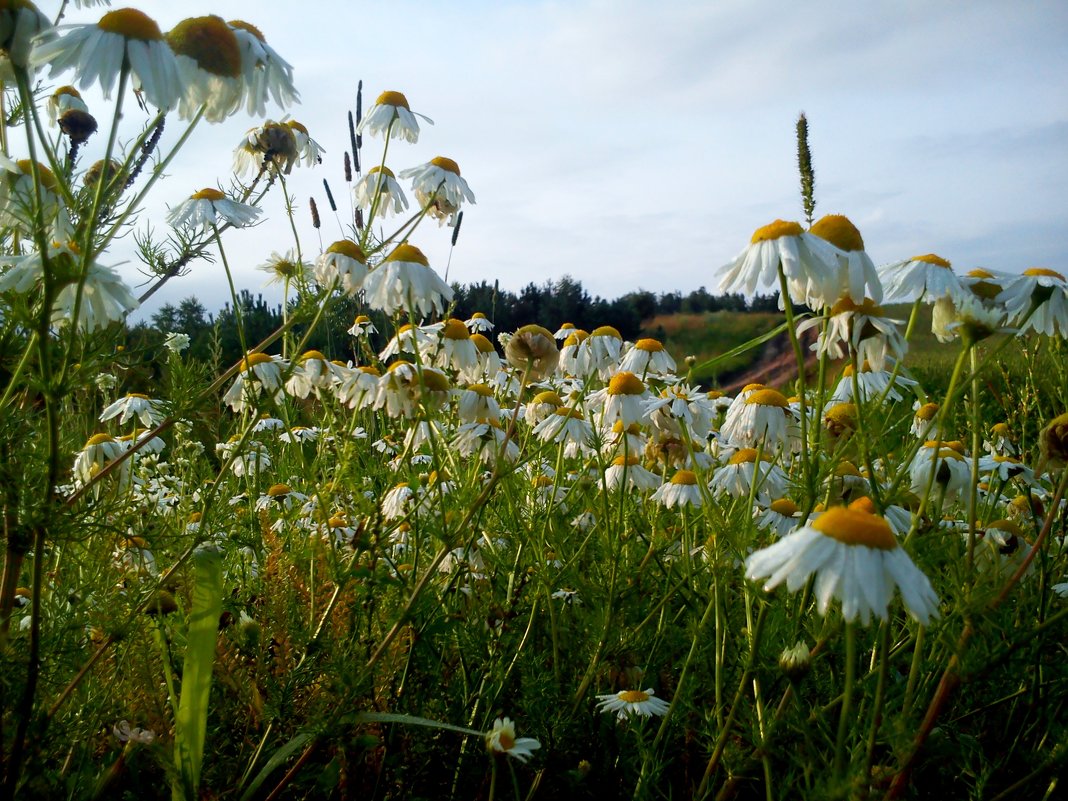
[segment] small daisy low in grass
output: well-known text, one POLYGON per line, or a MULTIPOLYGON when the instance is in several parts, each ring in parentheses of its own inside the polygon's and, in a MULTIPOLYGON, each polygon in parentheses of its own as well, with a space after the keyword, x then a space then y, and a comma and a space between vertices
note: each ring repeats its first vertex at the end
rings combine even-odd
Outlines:
POLYGON ((525 763, 541 745, 537 739, 527 737, 517 738, 515 724, 507 717, 496 719, 492 728, 485 736, 486 748, 489 753, 503 753, 525 763))
POLYGON ((644 690, 625 690, 612 694, 598 695, 598 710, 604 712, 615 712, 619 720, 623 720, 633 716, 647 717, 662 716, 669 710, 669 704, 665 700, 655 697, 655 692, 651 687, 644 690))

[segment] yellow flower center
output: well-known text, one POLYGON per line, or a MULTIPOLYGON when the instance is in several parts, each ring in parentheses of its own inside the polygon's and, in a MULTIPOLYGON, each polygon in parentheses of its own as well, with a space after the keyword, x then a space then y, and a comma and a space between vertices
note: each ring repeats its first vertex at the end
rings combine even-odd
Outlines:
POLYGON ((1056 278, 1062 281, 1066 281, 1065 276, 1060 273, 1050 269, 1042 268, 1029 268, 1023 271, 1023 275, 1034 277, 1051 277, 1056 278))
POLYGON ((829 422, 845 426, 852 426, 855 424, 856 412, 856 408, 855 404, 849 403, 841 403, 833 405, 826 413, 824 419, 829 422))
POLYGON ((634 344, 636 349, 651 353, 660 352, 664 350, 662 343, 655 339, 651 338, 644 338, 639 340, 634 344))
POLYGON ((870 316, 883 316, 884 312, 881 306, 877 305, 872 299, 866 298, 859 304, 855 303, 850 296, 842 296, 833 306, 830 314, 835 315, 848 312, 864 314, 870 316))
POLYGON ((745 394, 754 391, 765 389, 768 388, 764 385, 759 383, 753 383, 745 386, 743 389, 741 394, 745 394))
POLYGON ((100 433, 93 436, 87 441, 86 446, 87 447, 95 446, 110 442, 115 442, 114 438, 108 434, 104 433, 100 433))
POLYGON ((190 524, 199 523, 202 518, 202 513, 198 512, 194 512, 190 514, 187 522, 190 524))
POLYGON ((559 407, 554 412, 557 416, 568 417, 574 419, 583 420, 584 416, 583 412, 577 408, 559 407))
POLYGON ((637 456, 631 455, 627 456, 621 455, 616 457, 612 462, 613 466, 632 466, 640 464, 637 456))
POLYGON ((596 328, 592 331, 591 336, 599 336, 612 337, 616 339, 622 339, 621 335, 617 329, 611 326, 601 326, 596 328))
POLYGON ((645 702, 649 700, 650 696, 648 693, 638 690, 628 690, 618 693, 618 699, 626 703, 636 704, 645 702))
POLYGON ((789 402, 783 394, 773 389, 761 389, 755 391, 746 398, 745 405, 751 405, 772 406, 782 408, 788 408, 789 402))
POLYGON ((756 244, 765 241, 771 241, 788 236, 798 236, 803 233, 803 229, 800 223, 778 219, 772 223, 757 229, 753 234, 751 238, 751 244, 756 244))
POLYGON ((228 23, 231 28, 238 29, 249 33, 262 43, 267 42, 261 31, 256 26, 242 20, 232 20, 228 23))
POLYGON ((460 170, 457 163, 448 157, 437 156, 431 159, 430 163, 446 171, 454 174, 460 176, 460 170))
POLYGON ((471 334, 471 340, 476 346, 480 353, 492 353, 495 349, 492 343, 483 335, 479 333, 471 334))
POLYGON ((1023 538, 1023 531, 1015 522, 1005 519, 1001 519, 992 522, 987 525, 987 529, 997 529, 1006 532, 1012 536, 1023 538))
POLYGON ((951 269, 951 265, 950 262, 934 254, 926 254, 924 255, 914 256, 910 261, 920 262, 947 269, 951 269))
POLYGON ((620 371, 610 379, 607 391, 608 395, 640 395, 645 391, 645 387, 642 381, 634 374, 628 371, 620 371))
POLYGON ((383 91, 376 100, 377 105, 400 107, 411 110, 404 94, 396 91, 383 91))
POLYGON ((670 480, 670 483, 674 485, 695 486, 697 483, 697 479, 696 474, 692 471, 681 469, 674 474, 670 480))
POLYGON ((864 243, 859 231, 848 218, 842 215, 826 215, 811 226, 810 232, 831 243, 841 250, 848 252, 864 250, 864 243))
POLYGON ((246 372, 256 365, 264 364, 272 362, 272 358, 270 355, 260 352, 249 354, 244 361, 244 369, 246 372))
POLYGON ((483 397, 493 397, 493 391, 488 385, 481 383, 474 383, 476 384, 471 384, 466 387, 467 390, 483 397))
POLYGON ((212 74, 228 78, 237 78, 241 72, 241 57, 240 48, 236 36, 223 19, 214 15, 185 19, 178 23, 166 36, 166 40, 175 54, 185 56, 194 60, 201 69, 212 74))
POLYGON ((770 509, 775 512, 784 516, 791 517, 800 511, 796 503, 789 499, 783 498, 772 502, 770 509))
POLYGON ((271 486, 267 491, 267 496, 275 498, 287 495, 292 492, 291 488, 287 485, 283 483, 279 483, 271 486))
POLYGON ((822 513, 811 526, 824 535, 848 545, 861 545, 882 550, 893 550, 899 546, 886 519, 862 509, 842 507, 833 507, 822 513))
POLYGON ((848 461, 843 461, 838 464, 835 469, 835 475, 839 477, 849 476, 852 477, 859 477, 861 474, 855 465, 848 461))
POLYGON ((222 191, 212 188, 205 188, 191 195, 190 198, 194 200, 208 200, 213 202, 224 199, 227 196, 222 191))
POLYGON ((302 355, 299 361, 303 363, 309 360, 316 359, 324 362, 328 360, 326 358, 320 351, 314 350, 309 350, 302 355))
POLYGON ((428 391, 447 392, 449 388, 448 378, 442 373, 436 370, 424 368, 422 373, 423 385, 428 391))
POLYGON ((993 274, 986 270, 981 268, 971 270, 967 273, 967 277, 979 279, 990 279, 995 278, 993 274))
MULTIPOLYGON (((741 448, 727 460, 729 465, 736 465, 746 463, 755 463, 757 456, 757 450, 752 448, 741 448)), ((768 461, 767 457, 763 457, 761 461, 768 461)))
POLYGON ((129 39, 135 39, 145 41, 158 41, 163 39, 162 33, 157 23, 141 11, 130 8, 125 8, 106 13, 96 25, 105 32, 114 33, 129 39))
POLYGON ((563 405, 563 402, 559 395, 554 391, 544 391, 534 396, 532 403, 535 404, 550 404, 558 407, 563 405))
POLYGON ((369 170, 368 175, 372 175, 379 174, 386 176, 390 178, 395 178, 394 174, 388 167, 380 166, 375 166, 369 170))
POLYGON ((442 329, 442 336, 446 339, 458 341, 466 340, 470 340, 470 335, 466 327, 463 322, 455 318, 450 318, 446 320, 442 329))
POLYGON ((379 370, 373 366, 367 365, 359 366, 357 369, 366 374, 374 376, 380 376, 381 374, 379 370))
MULTIPOLYGON (((43 185, 50 191, 54 192, 57 186, 56 180, 54 174, 46 167, 38 162, 37 167, 38 174, 43 185)), ((31 176, 33 168, 30 159, 21 159, 16 162, 18 168, 24 175, 31 176)))
POLYGON ((921 406, 915 413, 915 418, 919 420, 926 421, 932 420, 939 410, 939 405, 935 403, 928 403, 921 406))
MULTIPOLYGON (((360 247, 355 243, 349 240, 339 240, 331 244, 326 250, 327 253, 332 253, 342 255, 362 263, 366 263, 366 256, 360 247)), ((369 318, 362 314, 363 319, 362 322, 369 322, 369 318)), ((361 322, 359 316, 356 322, 361 322)))
POLYGON ((481 312, 474 312, 472 315, 472 319, 486 320, 487 319, 485 314, 481 312))
POLYGON ((385 260, 386 261, 411 262, 420 264, 429 268, 428 260, 421 250, 414 246, 407 243, 402 243, 395 248, 385 260))
POLYGON ((150 399, 146 394, 138 393, 127 393, 126 398, 134 398, 146 400, 150 399))

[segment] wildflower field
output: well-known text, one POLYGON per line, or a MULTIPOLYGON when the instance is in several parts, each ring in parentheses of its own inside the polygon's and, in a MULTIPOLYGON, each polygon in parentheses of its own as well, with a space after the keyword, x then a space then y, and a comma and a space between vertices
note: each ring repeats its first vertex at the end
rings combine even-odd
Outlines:
POLYGON ((109 10, 94 24, 61 26, 27 0, 0 0, 0 75, 4 83, 0 170, 0 488, 4 552, 0 602, 0 798, 345 799, 608 799, 1061 798, 1068 746, 1068 564, 1064 494, 1068 480, 1068 281, 1045 266, 1008 274, 960 270, 933 253, 875 266, 856 227, 843 215, 817 216, 805 118, 797 123, 803 221, 764 224, 714 278, 723 292, 779 292, 782 317, 754 319, 751 339, 703 363, 650 338, 626 342, 608 319, 586 332, 563 320, 538 320, 501 332, 485 312, 457 319, 452 288, 410 237, 457 237, 475 195, 451 157, 405 165, 404 145, 434 133, 399 90, 355 95, 346 165, 338 241, 310 252, 312 221, 295 216, 286 180, 319 162, 320 148, 303 123, 266 119, 242 137, 216 188, 175 187, 163 177, 202 129, 244 111, 262 118, 297 101, 292 68, 250 23, 193 17, 166 33, 141 11, 109 10), (209 258, 230 277, 227 232, 262 222, 268 210, 294 232, 293 250, 261 256, 287 297, 279 329, 251 340, 240 289, 230 278, 238 361, 190 356, 188 334, 174 330, 159 347, 134 347, 126 319, 146 298, 209 258), (788 383, 723 394, 708 380, 784 334, 796 366, 788 383), (109 259, 120 241, 136 241, 150 283, 139 298, 109 259), (132 140, 118 134, 122 111, 143 104, 146 121, 132 140), (308 347, 342 313, 351 327, 330 337, 335 353, 308 347), (149 194, 170 200, 165 220, 143 212, 149 194), (101 88, 111 107, 89 109, 80 90, 101 88), (182 136, 161 146, 164 122, 182 136))

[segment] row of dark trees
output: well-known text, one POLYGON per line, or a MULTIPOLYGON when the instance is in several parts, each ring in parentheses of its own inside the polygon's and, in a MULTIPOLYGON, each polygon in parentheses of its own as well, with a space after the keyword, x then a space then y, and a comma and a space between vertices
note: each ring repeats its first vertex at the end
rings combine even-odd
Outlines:
MULTIPOLYGON (((496 324, 496 331, 513 331, 524 324, 535 323, 554 329, 567 322, 587 331, 605 324, 617 328, 625 339, 636 339, 641 333, 643 323, 658 315, 728 311, 776 311, 776 296, 759 296, 749 299, 740 294, 713 295, 703 287, 684 295, 680 292, 658 293, 639 289, 612 300, 590 295, 576 279, 567 276, 539 285, 532 282, 516 293, 484 281, 467 285, 453 284, 455 295, 451 315, 463 320, 480 311, 496 324)), ((233 364, 241 355, 234 310, 229 303, 213 314, 196 297, 188 297, 176 305, 166 303, 152 317, 150 322, 141 322, 130 330, 131 343, 152 349, 160 347, 168 332, 184 333, 190 337, 189 355, 200 360, 217 360, 221 364, 233 364)), ((361 309, 355 300, 337 305, 309 339, 306 347, 318 349, 341 360, 354 355, 352 339, 345 333, 361 309)), ((283 323, 283 307, 271 304, 245 290, 238 295, 247 341, 260 342, 283 323)), ((383 319, 378 326, 380 331, 390 330, 383 319)), ((371 343, 378 350, 384 341, 371 343)))

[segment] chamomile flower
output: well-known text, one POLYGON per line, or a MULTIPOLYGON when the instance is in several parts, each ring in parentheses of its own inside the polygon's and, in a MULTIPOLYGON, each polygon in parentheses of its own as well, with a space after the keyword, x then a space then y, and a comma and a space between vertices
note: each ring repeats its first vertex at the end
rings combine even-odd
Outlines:
POLYGON ((387 521, 404 517, 408 512, 408 508, 414 498, 414 491, 405 481, 391 488, 383 497, 381 507, 383 519, 387 521))
MULTIPOLYGON (((0 225, 32 230, 36 223, 36 210, 39 205, 42 221, 48 222, 58 218, 65 219, 65 213, 59 199, 57 182, 53 173, 42 164, 26 159, 15 161, 0 153, 0 225)), ((64 231, 54 233, 55 238, 63 238, 64 231)))
POLYGON ((422 315, 441 312, 453 297, 453 291, 430 266, 424 254, 413 245, 405 243, 399 245, 376 267, 368 273, 363 282, 366 303, 372 308, 380 310, 387 314, 401 311, 422 315))
POLYGON ((502 410, 494 397, 492 389, 484 383, 474 383, 454 390, 457 400, 457 413, 460 419, 465 422, 473 422, 480 419, 489 420, 499 420, 502 410))
POLYGON ((21 69, 27 68, 33 42, 43 33, 52 29, 51 21, 30 0, 20 0, 16 2, 7 2, 0 10, 0 78, 6 82, 14 82, 12 65, 21 69))
POLYGON ((238 176, 250 175, 255 176, 263 172, 288 175, 299 159, 296 137, 292 128, 283 123, 267 120, 260 126, 250 129, 234 152, 234 171, 238 176))
MULTIPOLYGON (((126 447, 115 438, 105 433, 101 433, 91 437, 76 457, 73 466, 73 473, 76 480, 79 484, 85 484, 91 480, 108 464, 116 459, 124 453, 126 447)), ((129 474, 129 459, 120 468, 121 481, 124 485, 129 474)))
POLYGON ((622 337, 617 329, 611 326, 600 326, 592 331, 588 338, 584 339, 581 345, 586 354, 581 375, 589 375, 596 372, 602 380, 607 380, 617 371, 623 344, 622 337))
POLYGON ((554 338, 562 342, 577 330, 573 323, 565 322, 558 329, 554 334, 554 338))
POLYGON ((600 420, 601 426, 609 426, 618 421, 625 426, 645 422, 645 401, 649 399, 649 394, 643 382, 635 374, 628 371, 621 371, 614 374, 609 381, 607 386, 590 394, 587 401, 591 409, 601 408, 600 420))
POLYGON ((267 261, 257 266, 256 269, 267 274, 268 278, 264 285, 270 285, 278 283, 289 283, 300 280, 305 273, 306 265, 301 261, 297 259, 295 252, 291 249, 282 254, 275 251, 271 253, 267 261))
POLYGON ((586 421, 584 413, 579 409, 561 406, 534 427, 531 433, 543 442, 550 441, 565 445, 565 455, 570 456, 588 449, 588 444, 593 436, 593 430, 590 424, 586 421))
POLYGON ((778 220, 756 230, 752 236, 751 242, 734 261, 722 268, 723 277, 719 286, 722 292, 740 291, 752 295, 758 287, 779 289, 779 271, 780 263, 793 301, 805 301, 811 297, 819 301, 832 295, 838 285, 838 262, 835 248, 823 239, 805 231, 799 223, 778 220))
POLYGON ((744 448, 761 447, 768 453, 791 447, 797 439, 787 398, 777 391, 765 388, 749 394, 743 404, 732 414, 728 414, 719 432, 732 444, 744 448))
POLYGON ((143 426, 151 428, 159 424, 164 418, 164 414, 160 406, 160 402, 140 393, 129 393, 124 397, 107 406, 98 418, 102 422, 118 417, 118 425, 123 426, 136 417, 143 426))
POLYGON ((516 738, 515 724, 507 717, 495 719, 493 728, 485 736, 486 749, 491 753, 503 753, 524 763, 532 756, 534 751, 541 747, 539 741, 533 738, 516 738))
POLYGON ((787 498, 781 498, 774 501, 763 510, 753 509, 757 527, 770 529, 780 538, 784 537, 798 527, 801 515, 801 511, 797 504, 787 498))
MULTIPOLYGON (((873 299, 865 298, 856 303, 851 297, 845 296, 834 303, 826 329, 812 347, 822 355, 828 355, 837 360, 850 353, 856 353, 860 361, 867 361, 877 370, 883 371, 888 354, 898 361, 903 358, 907 349, 907 344, 898 328, 902 321, 889 318, 873 299)), ((820 324, 821 320, 817 318, 810 318, 797 325, 798 335, 820 324)))
POLYGON ((351 296, 360 291, 364 279, 368 273, 367 257, 356 243, 346 238, 332 243, 316 261, 314 272, 317 283, 323 287, 339 286, 343 292, 351 296))
POLYGON ((62 326, 73 323, 86 332, 91 332, 122 320, 140 305, 118 273, 114 269, 93 261, 88 265, 80 293, 76 284, 68 284, 57 294, 52 315, 52 325, 62 326))
POLYGON ((358 337, 367 335, 377 333, 377 330, 373 323, 367 315, 360 314, 355 317, 353 325, 348 329, 347 333, 354 337, 358 337))
POLYGON ((398 174, 400 178, 411 178, 413 191, 420 206, 426 209, 429 216, 438 219, 440 225, 446 221, 455 226, 456 215, 464 201, 475 204, 475 198, 466 181, 461 176, 459 167, 455 161, 438 155, 425 164, 403 170, 398 174))
POLYGON ((354 203, 358 208, 370 210, 374 205, 377 213, 384 217, 401 213, 408 208, 409 203, 399 183, 390 169, 383 166, 375 166, 362 176, 353 186, 354 203), (374 204, 377 196, 377 205, 374 204))
POLYGON ((214 227, 218 227, 225 224, 240 228, 251 225, 261 213, 261 209, 232 199, 220 190, 212 188, 203 188, 170 210, 166 218, 167 223, 175 228, 185 228, 210 231, 214 227))
POLYGON ((911 492, 919 497, 923 497, 929 486, 939 487, 947 500, 957 497, 970 482, 970 465, 961 451, 951 447, 951 443, 940 443, 936 440, 928 440, 917 452, 909 468, 909 474, 911 482, 911 492))
POLYGON ((554 390, 545 390, 535 395, 523 408, 522 417, 528 425, 535 426, 546 418, 555 413, 557 409, 566 406, 559 393, 554 390))
POLYGON ((288 366, 287 362, 279 356, 273 356, 263 353, 251 353, 242 361, 241 368, 229 390, 222 396, 223 403, 229 406, 236 413, 254 409, 259 395, 266 391, 276 404, 282 401, 283 395, 282 371, 288 366))
POLYGON ((178 23, 165 37, 175 56, 179 76, 183 90, 178 106, 179 118, 190 119, 203 109, 203 117, 209 122, 219 122, 234 113, 240 106, 245 87, 243 78, 241 49, 233 31, 222 18, 212 15, 184 19, 178 23))
POLYGON ((187 334, 180 332, 169 332, 163 344, 171 354, 180 355, 185 349, 189 347, 191 339, 187 334))
POLYGON ((488 333, 493 331, 495 327, 493 323, 488 319, 484 313, 480 312, 474 312, 470 318, 464 321, 465 325, 472 334, 477 333, 488 333))
POLYGON ((619 369, 627 371, 643 376, 647 373, 662 375, 674 373, 677 368, 676 362, 666 350, 660 341, 652 338, 643 338, 636 341, 632 347, 627 350, 619 364, 619 369))
POLYGON ((333 387, 337 376, 335 367, 320 351, 310 350, 300 356, 294 363, 290 375, 285 384, 286 392, 293 397, 304 399, 314 392, 317 396, 333 387))
POLYGON ((249 114, 258 117, 266 115, 266 102, 270 96, 280 107, 285 108, 299 101, 299 94, 293 84, 293 67, 281 57, 266 41, 262 33, 257 27, 240 20, 232 20, 228 23, 235 36, 239 47, 247 101, 246 107, 249 114))
POLYGON ((869 297, 876 304, 882 300, 882 287, 878 273, 872 261, 865 251, 863 240, 859 231, 846 216, 832 214, 823 217, 812 225, 809 232, 832 244, 838 251, 839 276, 834 294, 824 299, 824 306, 842 298, 850 298, 854 303, 861 304, 869 297))
POLYGON ((322 162, 322 155, 325 151, 318 142, 312 139, 306 127, 301 123, 295 120, 284 120, 282 124, 289 128, 293 133, 297 155, 297 160, 303 160, 306 166, 314 166, 322 162))
POLYGON ((705 393, 696 388, 680 384, 675 384, 662 389, 659 396, 647 399, 645 403, 645 412, 653 427, 659 431, 675 435, 681 434, 684 430, 696 437, 704 438, 709 434, 716 411, 714 401, 705 393))
POLYGON ((755 482, 755 499, 768 504, 771 498, 777 498, 785 495, 789 482, 787 475, 778 465, 771 463, 765 454, 757 464, 757 450, 752 448, 742 448, 733 454, 726 465, 719 467, 713 474, 708 486, 713 495, 726 494, 736 498, 749 497, 755 482))
POLYGON ((937 420, 940 409, 939 404, 931 402, 920 405, 918 401, 915 406, 913 419, 910 430, 913 435, 920 439, 938 438, 945 432, 940 432, 937 420))
POLYGON ((691 470, 681 469, 676 471, 670 480, 662 485, 650 496, 652 500, 668 508, 688 506, 699 507, 704 504, 696 474, 691 470))
POLYGON ((604 477, 605 487, 609 490, 614 490, 622 486, 627 489, 645 491, 656 489, 660 487, 662 483, 659 477, 641 465, 639 457, 635 455, 620 455, 614 458, 610 466, 605 470, 604 477))
POLYGON ((378 382, 381 376, 377 369, 371 366, 362 366, 338 371, 338 382, 335 387, 336 394, 338 401, 352 409, 359 409, 373 404, 378 390, 378 382))
POLYGON ((35 66, 50 65, 52 75, 74 68, 79 76, 78 85, 82 90, 98 82, 105 99, 109 99, 117 78, 124 69, 129 69, 148 102, 162 110, 170 110, 176 106, 183 93, 183 87, 176 59, 156 22, 136 9, 124 8, 106 13, 97 23, 66 26, 63 35, 37 41, 28 60, 35 66))
POLYGON ((356 130, 358 134, 380 135, 386 139, 404 139, 411 143, 417 142, 420 130, 417 116, 432 125, 433 121, 424 115, 412 112, 404 94, 396 91, 384 91, 378 97, 376 102, 359 123, 356 130))
POLYGON ((470 379, 476 378, 479 373, 478 351, 465 324, 457 318, 448 318, 439 328, 438 349, 434 359, 435 365, 445 369, 451 369, 470 379))
POLYGON ((949 297, 955 300, 962 299, 968 292, 952 269, 950 262, 934 254, 927 254, 913 257, 884 266, 880 270, 887 300, 911 300, 918 297, 927 303, 932 303, 943 297, 949 297))
POLYGON ((50 95, 46 103, 46 109, 51 123, 56 124, 61 116, 67 111, 74 110, 88 113, 88 108, 81 95, 74 86, 66 85, 58 88, 50 95))
POLYGON ((558 363, 560 356, 555 340, 551 333, 541 326, 531 324, 519 328, 510 338, 505 348, 505 355, 509 363, 517 369, 526 372, 528 380, 533 381, 542 380, 552 374, 558 363))
POLYGON ((464 458, 477 455, 481 462, 494 467, 500 458, 509 463, 515 462, 519 456, 519 447, 507 434, 499 421, 492 419, 483 419, 461 424, 456 430, 456 434, 449 446, 464 458))
POLYGON ((618 455, 620 453, 640 453, 644 451, 646 438, 641 425, 634 423, 624 426, 621 420, 617 420, 610 427, 602 431, 603 444, 601 451, 606 456, 618 455))
POLYGON ((832 598, 840 601, 844 620, 851 622, 859 619, 866 626, 873 615, 885 620, 895 588, 900 592, 906 609, 914 619, 925 625, 938 614, 938 599, 929 581, 899 545, 888 523, 881 516, 868 512, 858 504, 850 507, 832 507, 807 524, 769 546, 753 553, 745 560, 746 577, 751 580, 765 579, 764 590, 771 590, 785 581, 789 592, 796 592, 815 574, 814 594, 820 615, 827 615, 832 598))
POLYGON ((1019 276, 1006 279, 1004 291, 998 296, 998 302, 1004 305, 1012 325, 1022 325, 1020 333, 1030 330, 1052 336, 1058 331, 1061 337, 1068 337, 1068 282, 1063 274, 1044 268, 1028 268, 1019 276))
POLYGON ((665 700, 655 697, 655 692, 651 687, 645 690, 626 690, 611 694, 598 695, 598 711, 617 713, 617 720, 624 720, 631 716, 642 717, 663 716, 671 706, 665 700))
MULTIPOLYGON (((868 401, 882 396, 891 401, 900 401, 904 398, 899 390, 911 390, 918 382, 900 373, 894 377, 892 370, 875 370, 868 361, 863 361, 856 375, 856 389, 862 401, 868 401)), ((847 365, 831 398, 834 403, 854 403, 854 371, 852 365, 847 365)), ((892 367, 889 363, 886 367, 892 367)))

